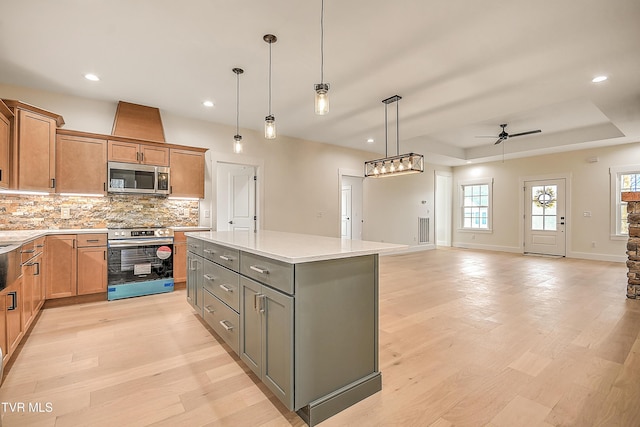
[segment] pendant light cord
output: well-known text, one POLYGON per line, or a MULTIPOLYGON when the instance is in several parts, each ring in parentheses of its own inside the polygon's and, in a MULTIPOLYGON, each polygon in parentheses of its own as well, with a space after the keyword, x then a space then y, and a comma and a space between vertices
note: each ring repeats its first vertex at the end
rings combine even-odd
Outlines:
POLYGON ((321 3, 321 21, 320 19, 321 27, 321 78, 320 80, 322 85, 324 82, 323 76, 324 58, 324 0, 322 0, 321 3))
POLYGON ((269 42, 269 95, 268 93, 269 101, 269 117, 271 114, 271 84, 272 76, 271 78, 272 60, 272 55, 271 50, 272 42, 269 42))
POLYGON ((388 117, 387 110, 388 104, 385 103, 385 157, 388 157, 388 117))
POLYGON ((236 118, 236 135, 240 134, 239 133, 239 73, 236 73, 237 79, 237 99, 236 118))
POLYGON ((397 151, 396 155, 399 155, 399 102, 397 99, 396 104, 396 133, 397 147, 397 151))

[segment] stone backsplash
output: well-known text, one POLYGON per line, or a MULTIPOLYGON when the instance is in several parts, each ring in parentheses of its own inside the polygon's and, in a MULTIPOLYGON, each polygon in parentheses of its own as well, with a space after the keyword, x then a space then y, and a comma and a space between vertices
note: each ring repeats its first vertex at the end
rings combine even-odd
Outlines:
POLYGON ((155 196, 131 195, 111 195, 104 197, 91 197, 48 195, 21 195, 0 193, 0 230, 57 229, 92 228, 120 228, 166 226, 197 226, 199 222, 199 202, 195 200, 178 200, 155 196), (69 219, 62 218, 62 210, 69 208, 69 219))

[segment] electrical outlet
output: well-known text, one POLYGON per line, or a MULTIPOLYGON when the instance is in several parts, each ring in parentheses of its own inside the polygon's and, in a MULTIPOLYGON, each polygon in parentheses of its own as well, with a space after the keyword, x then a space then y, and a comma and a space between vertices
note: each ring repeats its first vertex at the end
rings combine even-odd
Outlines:
POLYGON ((206 218, 210 218, 210 211, 208 210, 204 210, 204 217, 206 218))
POLYGON ((70 212, 70 208, 63 208, 65 207, 61 208, 61 218, 64 219, 68 219, 71 217, 70 212))

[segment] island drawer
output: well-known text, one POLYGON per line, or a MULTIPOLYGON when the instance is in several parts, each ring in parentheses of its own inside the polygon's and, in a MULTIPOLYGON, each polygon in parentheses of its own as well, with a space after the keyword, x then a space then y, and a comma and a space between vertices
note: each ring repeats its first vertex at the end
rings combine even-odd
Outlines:
POLYGON ((294 265, 275 260, 246 252, 240 252, 240 273, 257 281, 270 286, 288 294, 294 294, 294 265))
POLYGON ((98 233, 94 234, 77 234, 77 247, 90 247, 103 246, 107 246, 107 234, 103 233, 98 233))
POLYGON ((188 251, 200 256, 203 256, 203 250, 204 242, 198 239, 190 238, 192 237, 187 237, 187 249, 188 251))
POLYGON ((233 350, 237 354, 239 354, 239 315, 223 303, 216 297, 207 290, 203 292, 204 297, 203 306, 204 307, 203 314, 204 319, 211 327, 233 350))
POLYGON ((204 242, 203 255, 205 258, 217 263, 237 272, 239 271, 239 252, 238 250, 219 245, 209 242, 204 242))
POLYGON ((204 288, 217 297, 223 302, 237 312, 239 312, 239 274, 215 263, 206 259, 204 261, 204 288))

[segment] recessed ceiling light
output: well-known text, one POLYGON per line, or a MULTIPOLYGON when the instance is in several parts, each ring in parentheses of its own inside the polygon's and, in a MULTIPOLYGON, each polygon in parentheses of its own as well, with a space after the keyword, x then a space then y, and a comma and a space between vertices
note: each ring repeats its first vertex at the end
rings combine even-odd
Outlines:
POLYGON ((467 160, 466 162, 467 164, 471 164, 473 162, 471 160, 467 160))
POLYGON ((592 79, 592 82, 595 83, 599 83, 604 81, 608 79, 608 77, 603 75, 599 76, 597 76, 592 79))
POLYGON ((203 105, 206 107, 213 107, 214 105, 213 101, 207 100, 203 102, 203 105))
POLYGON ((84 75, 85 79, 92 81, 99 81, 100 79, 97 75, 90 73, 88 73, 84 75))
POLYGON ((374 143, 374 139, 372 138, 368 138, 367 141, 367 143, 371 144, 374 143))

